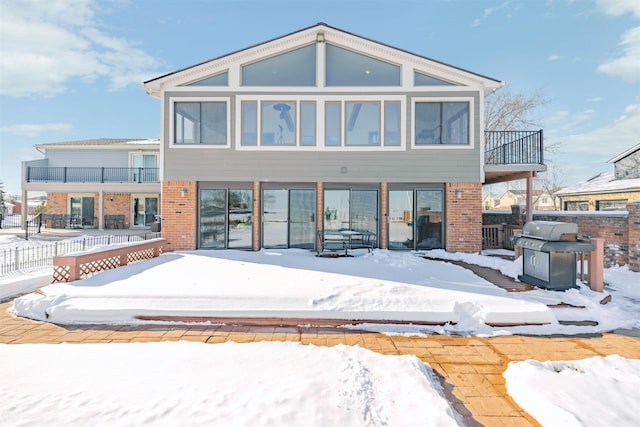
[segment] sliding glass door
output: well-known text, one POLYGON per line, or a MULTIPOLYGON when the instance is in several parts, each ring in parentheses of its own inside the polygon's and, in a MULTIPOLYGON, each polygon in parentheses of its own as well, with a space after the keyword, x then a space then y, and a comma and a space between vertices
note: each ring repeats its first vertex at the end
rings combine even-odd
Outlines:
POLYGON ((368 241, 375 247, 377 246, 378 220, 378 190, 372 190, 348 189, 346 190, 325 190, 324 195, 324 228, 325 232, 334 233, 346 230, 351 230, 367 234, 368 241))
POLYGON ((316 207, 315 196, 316 192, 312 189, 265 189, 262 196, 263 204, 263 248, 298 248, 313 249, 315 245, 315 232, 316 228, 315 211, 316 207))
POLYGON ((426 189, 422 190, 389 190, 389 249, 427 250, 431 249, 444 248, 443 220, 444 216, 443 206, 443 191, 439 189, 426 189))
POLYGON ((253 212, 253 191, 248 189, 200 189, 199 225, 199 247, 211 249, 233 248, 238 249, 248 249, 252 248, 253 212))

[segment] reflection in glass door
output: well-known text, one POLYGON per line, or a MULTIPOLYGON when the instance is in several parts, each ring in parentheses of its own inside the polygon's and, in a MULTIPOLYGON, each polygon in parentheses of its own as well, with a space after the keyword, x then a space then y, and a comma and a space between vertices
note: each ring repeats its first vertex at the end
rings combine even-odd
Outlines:
POLYGON ((315 190, 309 189, 284 189, 274 190, 264 189, 263 194, 263 248, 304 248, 313 249, 315 244, 315 190))
POLYGON ((70 206, 69 210, 70 214, 68 221, 68 226, 72 228, 93 227, 94 225, 94 196, 89 197, 70 197, 69 206, 70 206))
POLYGON ((315 234, 316 230, 315 213, 315 190, 307 189, 291 189, 289 193, 289 247, 294 248, 314 249, 315 245, 315 234))
POLYGON ((443 248, 443 190, 416 190, 416 211, 415 232, 416 244, 415 249, 432 249, 443 248))
POLYGON ((225 248, 226 240, 226 235, 225 231, 227 206, 226 195, 226 190, 222 189, 200 189, 199 230, 199 239, 201 248, 225 248))
POLYGON ((270 190, 264 189, 263 194, 263 247, 268 248, 287 248, 287 242, 288 196, 288 191, 284 189, 276 190, 270 190))
POLYGON ((413 216, 413 206, 414 194, 413 190, 394 190, 389 192, 388 225, 389 223, 389 249, 414 249, 413 216))
POLYGON ((325 234, 338 232, 341 230, 352 230, 361 232, 374 247, 377 246, 378 212, 378 190, 326 190, 324 193, 324 226, 325 234))
POLYGON ((152 197, 132 196, 132 210, 133 226, 148 226, 155 221, 155 217, 157 214, 158 201, 157 197, 152 197))

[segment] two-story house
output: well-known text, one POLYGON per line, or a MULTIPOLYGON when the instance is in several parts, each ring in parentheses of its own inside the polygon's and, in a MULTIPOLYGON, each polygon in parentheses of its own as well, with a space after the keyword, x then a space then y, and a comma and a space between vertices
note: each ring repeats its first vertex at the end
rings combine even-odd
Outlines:
POLYGON ((143 84, 148 94, 161 100, 162 231, 171 249, 222 248, 254 249, 267 248, 315 248, 320 237, 347 230, 367 235, 374 247, 411 250, 442 248, 452 251, 480 252, 482 246, 482 184, 530 177, 545 168, 542 162, 541 131, 485 135, 483 124, 483 99, 504 85, 500 81, 319 23, 295 32, 155 78, 143 84))
MULTIPOLYGON (((127 139, 94 139, 40 144, 35 146, 43 155, 43 159, 22 162, 22 200, 27 200, 28 192, 45 192, 47 201, 43 224, 50 228, 95 228, 106 229, 147 227, 154 222, 159 212, 160 200, 159 159, 159 140, 127 139)), ((27 218, 26 203, 22 210, 22 217, 27 218)))

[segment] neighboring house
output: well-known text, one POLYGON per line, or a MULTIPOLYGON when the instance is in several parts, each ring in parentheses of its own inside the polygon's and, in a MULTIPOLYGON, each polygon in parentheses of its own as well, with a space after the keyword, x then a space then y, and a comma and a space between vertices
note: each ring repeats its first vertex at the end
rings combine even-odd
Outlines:
MULTIPOLYGON (((510 210, 512 205, 522 205, 526 204, 527 190, 508 189, 503 195, 498 198, 492 198, 490 195, 486 196, 483 202, 483 206, 485 210, 510 210)), ((554 202, 554 196, 543 190, 532 190, 533 206, 533 210, 554 210, 558 208, 554 202)))
MULTIPOLYGON (((46 192, 46 210, 44 225, 54 228, 129 228, 148 227, 155 219, 160 203, 159 140, 130 139, 95 139, 88 140, 61 142, 35 145, 37 149, 44 154, 44 159, 22 162, 22 200, 28 200, 28 191, 46 192)), ((26 218, 26 212, 21 213, 26 218)))
POLYGON ((483 128, 483 99, 504 85, 500 81, 319 23, 310 27, 144 82, 147 93, 161 101, 162 232, 171 249, 222 248, 252 249, 269 248, 315 248, 319 240, 345 230, 356 230, 377 248, 420 249, 444 248, 451 251, 479 252, 482 247, 482 184, 530 177, 542 170, 542 131, 486 133, 483 128))
POLYGON ((614 171, 599 174, 587 180, 561 190, 554 194, 561 199, 562 210, 579 211, 594 211, 620 209, 625 210, 628 203, 640 200, 640 143, 608 161, 614 165, 614 171))

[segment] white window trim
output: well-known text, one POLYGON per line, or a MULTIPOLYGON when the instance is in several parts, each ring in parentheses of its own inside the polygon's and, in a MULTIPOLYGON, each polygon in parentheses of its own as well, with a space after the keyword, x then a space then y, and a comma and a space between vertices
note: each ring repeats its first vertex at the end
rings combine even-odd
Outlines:
POLYGON ((145 155, 152 155, 156 156, 156 168, 159 168, 159 152, 157 151, 132 151, 130 152, 129 153, 129 168, 133 168, 133 158, 134 156, 145 155))
POLYGON ((231 147, 230 139, 231 141, 231 128, 230 97, 181 97, 169 97, 169 143, 168 145, 170 149, 191 149, 195 148, 200 149, 227 149, 231 147), (227 126, 226 133, 227 135, 225 144, 203 144, 199 143, 189 144, 175 143, 175 104, 180 102, 223 102, 226 104, 227 112, 227 126))
POLYGON ((411 128, 410 132, 411 136, 411 148, 419 150, 428 149, 436 149, 440 150, 445 149, 474 149, 475 143, 475 122, 474 117, 475 105, 475 101, 473 97, 448 97, 444 98, 436 97, 418 97, 412 99, 411 106, 411 128), (415 144, 416 139, 415 130, 415 109, 416 103, 441 103, 445 102, 469 102, 469 144, 424 144, 419 145, 415 144))
POLYGON ((239 151, 354 151, 380 151, 385 152, 406 150, 406 126, 401 125, 406 121, 406 95, 359 95, 355 94, 343 95, 327 95, 323 96, 313 95, 293 95, 280 94, 275 96, 251 94, 253 95, 237 95, 235 108, 236 114, 236 136, 235 149, 239 151), (367 102, 376 101, 380 102, 381 114, 380 124, 381 128, 381 137, 384 132, 384 101, 398 102, 400 107, 400 127, 399 131, 400 145, 386 146, 382 140, 380 145, 372 146, 345 146, 346 130, 343 122, 342 127, 342 146, 325 146, 325 102, 341 102, 341 113, 344 120, 345 102, 367 102), (280 146, 260 146, 261 131, 260 129, 261 117, 260 101, 277 102, 295 102, 297 110, 296 119, 296 145, 280 146), (316 144, 312 146, 300 145, 300 104, 304 101, 316 101, 316 144), (257 101, 257 121, 258 125, 257 138, 257 145, 251 146, 242 146, 242 101, 257 101))

